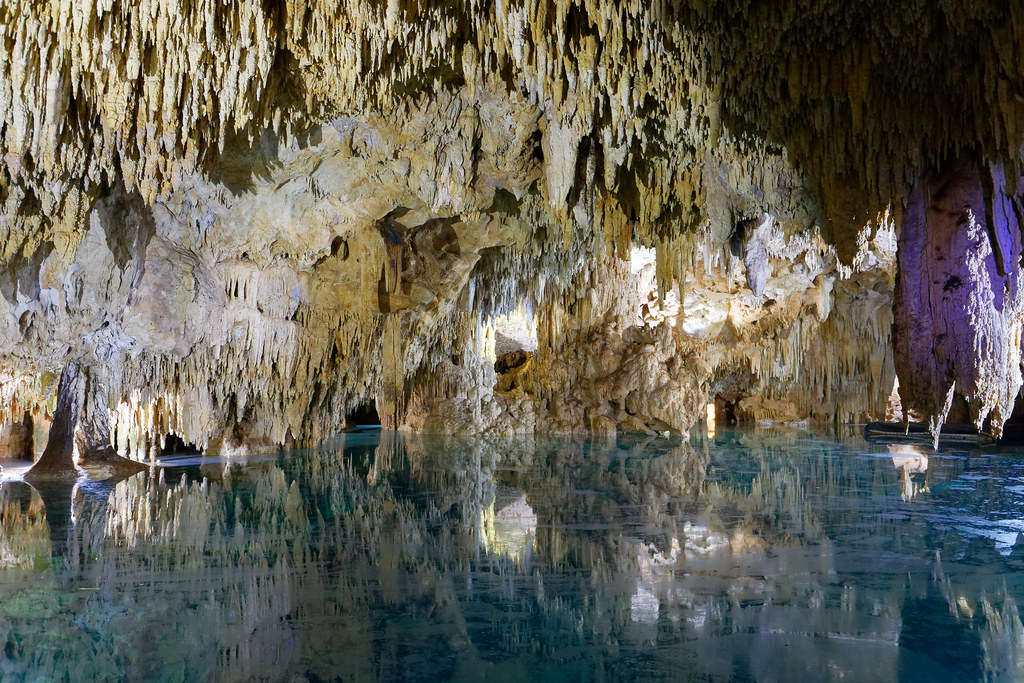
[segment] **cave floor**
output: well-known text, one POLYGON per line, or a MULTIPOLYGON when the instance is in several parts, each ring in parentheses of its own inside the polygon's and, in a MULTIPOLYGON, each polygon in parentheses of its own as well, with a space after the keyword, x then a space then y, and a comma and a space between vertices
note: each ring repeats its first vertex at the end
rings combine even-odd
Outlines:
POLYGON ((2 680, 837 680, 1018 680, 1024 671, 1020 606, 1024 599, 1024 548, 1017 550, 1024 514, 1024 447, 928 448, 868 443, 857 428, 834 431, 723 429, 687 441, 633 438, 583 443, 540 437, 489 439, 394 435, 365 427, 330 438, 320 448, 241 459, 173 456, 149 471, 121 481, 30 487, 7 462, 0 492, 0 674, 2 680))

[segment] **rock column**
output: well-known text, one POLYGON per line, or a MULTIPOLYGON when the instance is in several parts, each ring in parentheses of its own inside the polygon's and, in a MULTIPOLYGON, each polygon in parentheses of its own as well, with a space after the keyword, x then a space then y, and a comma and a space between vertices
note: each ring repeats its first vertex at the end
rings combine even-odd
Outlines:
POLYGON ((59 384, 57 405, 45 450, 39 460, 26 475, 27 480, 75 479, 81 471, 91 478, 103 479, 130 475, 145 469, 144 465, 118 456, 110 442, 110 418, 106 393, 94 370, 72 360, 64 367, 59 384))
POLYGON ((894 303, 893 342, 900 397, 905 407, 916 409, 928 420, 935 444, 956 395, 966 399, 971 419, 980 430, 988 417, 990 433, 998 437, 1011 413, 1021 384, 1021 333, 1024 304, 1021 294, 1021 229, 1016 187, 1007 188, 1002 167, 972 164, 961 160, 949 161, 942 170, 924 177, 910 192, 900 228, 898 247, 898 272, 894 303))

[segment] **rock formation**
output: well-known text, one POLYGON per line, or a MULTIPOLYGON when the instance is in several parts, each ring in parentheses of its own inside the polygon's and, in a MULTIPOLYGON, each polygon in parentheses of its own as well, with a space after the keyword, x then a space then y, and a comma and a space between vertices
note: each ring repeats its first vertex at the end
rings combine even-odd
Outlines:
POLYGON ((46 447, 40 458, 26 474, 28 481, 75 478, 79 469, 95 478, 106 479, 133 474, 145 469, 141 464, 117 455, 111 443, 110 432, 110 416, 104 388, 95 375, 95 371, 81 367, 77 362, 70 362, 62 373, 58 390, 57 404, 46 447))
POLYGON ((1021 230, 1023 226, 1018 198, 1024 186, 1014 181, 1009 187, 1002 167, 980 168, 960 160, 951 160, 943 171, 930 174, 910 193, 902 221, 898 252, 900 275, 896 289, 894 339, 902 400, 910 400, 929 420, 935 440, 956 398, 966 401, 971 420, 980 430, 989 419, 992 432, 998 437, 1013 408, 1021 386, 1021 332, 1024 321, 1024 297, 1020 285, 1021 230))
POLYGON ((775 3, 504 0, 490 1, 203 2, 184 8, 158 3, 39 3, 13 0, 0 13, 0 389, 7 423, 62 421, 59 376, 74 365, 84 377, 102 378, 88 405, 109 407, 108 440, 117 452, 138 460, 159 452, 168 435, 212 452, 308 445, 340 429, 359 407, 375 403, 384 426, 449 433, 687 431, 716 397, 749 419, 881 419, 898 373, 905 411, 931 419, 936 432, 959 401, 970 419, 998 434, 1020 390, 1020 165, 1024 129, 1024 18, 1013 3, 913 0, 901 3, 784 0, 775 3), (528 311, 537 329, 537 349, 496 376, 493 322, 514 310, 528 311), (640 249, 654 249, 649 269, 627 266, 640 249), (934 280, 962 282, 939 296, 934 280))

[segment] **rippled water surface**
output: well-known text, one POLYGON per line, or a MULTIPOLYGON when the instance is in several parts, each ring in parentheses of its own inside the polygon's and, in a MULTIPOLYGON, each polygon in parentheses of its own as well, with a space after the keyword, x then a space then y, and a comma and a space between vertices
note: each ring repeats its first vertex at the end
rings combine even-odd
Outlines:
POLYGON ((1024 600, 1024 551, 1016 544, 1024 522, 1024 451, 1008 449, 932 450, 870 444, 859 437, 819 433, 730 431, 688 442, 631 439, 585 444, 537 438, 487 440, 396 437, 369 430, 343 434, 314 451, 295 451, 237 461, 182 457, 166 461, 164 468, 115 484, 37 488, 8 479, 0 490, 0 680, 294 680, 552 680, 1024 680, 1024 633, 1017 605, 1024 600))

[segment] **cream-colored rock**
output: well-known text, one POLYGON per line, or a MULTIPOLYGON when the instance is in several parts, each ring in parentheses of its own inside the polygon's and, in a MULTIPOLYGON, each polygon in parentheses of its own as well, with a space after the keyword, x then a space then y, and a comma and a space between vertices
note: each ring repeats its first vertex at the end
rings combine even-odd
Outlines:
POLYGON ((7 458, 12 458, 32 460, 34 451, 33 444, 34 433, 33 424, 29 414, 26 420, 20 423, 9 423, 0 430, 0 459, 7 458))
MULTIPOLYGON (((907 194, 926 168, 961 152, 1009 169, 1018 166, 1024 131, 1018 69, 1024 22, 1013 4, 911 1, 884 13, 860 12, 854 3, 700 3, 516 0, 488 8, 427 2, 199 2, 187 12, 164 3, 37 3, 15 0, 0 15, 0 345, 0 373, 28 379, 16 395, 3 392, 6 421, 54 409, 53 378, 71 361, 105 376, 116 447, 139 457, 168 433, 205 448, 242 428, 253 446, 308 444, 336 431, 355 407, 376 399, 396 426, 410 409, 423 430, 446 400, 439 430, 686 431, 709 396, 789 401, 801 415, 844 421, 881 415, 892 382, 891 252, 862 238, 864 225, 898 221, 907 194), (537 343, 531 366, 506 390, 493 391, 476 329, 521 307, 534 311, 537 343), (622 262, 635 246, 654 249, 647 286, 624 278, 622 262), (464 373, 454 394, 413 395, 434 375, 455 372, 464 373), (892 26, 947 27, 914 32, 892 41, 892 26)), ((983 382, 960 370, 980 419, 1010 410, 1014 353, 977 354, 983 382)), ((1013 210, 1016 193, 995 208, 1013 210)))

